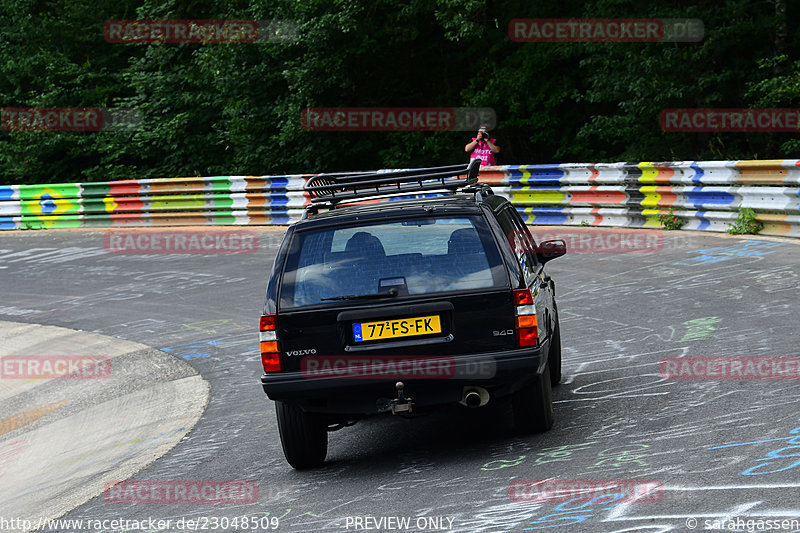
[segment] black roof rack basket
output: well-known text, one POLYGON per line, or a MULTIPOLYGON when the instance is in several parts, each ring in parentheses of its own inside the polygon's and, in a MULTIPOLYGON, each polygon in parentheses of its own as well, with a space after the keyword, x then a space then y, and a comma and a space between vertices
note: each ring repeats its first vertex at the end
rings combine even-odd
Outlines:
POLYGON ((363 198, 370 198, 400 194, 411 194, 422 191, 445 190, 453 191, 477 183, 480 163, 480 159, 475 158, 466 165, 455 165, 389 172, 328 173, 315 176, 308 181, 304 188, 310 195, 312 204, 327 203, 334 207, 339 202, 363 198))

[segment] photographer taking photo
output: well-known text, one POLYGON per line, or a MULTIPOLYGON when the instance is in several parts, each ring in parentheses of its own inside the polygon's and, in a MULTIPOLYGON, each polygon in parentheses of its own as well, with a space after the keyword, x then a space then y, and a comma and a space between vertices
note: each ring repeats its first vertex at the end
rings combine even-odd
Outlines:
POLYGON ((495 154, 500 152, 500 148, 495 144, 496 139, 490 138, 486 123, 482 124, 479 129, 476 137, 464 147, 466 152, 471 152, 470 159, 478 158, 481 159, 480 166, 496 165, 495 154))

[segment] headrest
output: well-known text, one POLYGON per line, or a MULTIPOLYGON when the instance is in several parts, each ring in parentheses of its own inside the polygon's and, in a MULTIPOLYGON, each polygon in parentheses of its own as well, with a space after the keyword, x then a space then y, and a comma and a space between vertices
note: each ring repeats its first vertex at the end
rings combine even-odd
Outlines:
POLYGON ((380 240, 372 234, 362 231, 356 233, 350 237, 345 246, 345 252, 353 254, 357 254, 366 257, 385 256, 385 250, 380 240))

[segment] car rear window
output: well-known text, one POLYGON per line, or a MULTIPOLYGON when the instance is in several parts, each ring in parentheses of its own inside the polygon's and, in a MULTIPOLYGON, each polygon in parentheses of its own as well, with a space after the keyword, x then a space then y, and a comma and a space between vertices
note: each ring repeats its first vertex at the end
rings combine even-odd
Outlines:
POLYGON ((463 217, 429 217, 354 226, 341 226, 297 232, 293 239, 284 272, 280 299, 282 308, 288 308, 340 302, 329 298, 385 293, 394 287, 398 293, 397 298, 444 292, 483 289, 508 285, 508 277, 504 274, 499 253, 485 221, 479 216, 463 217))

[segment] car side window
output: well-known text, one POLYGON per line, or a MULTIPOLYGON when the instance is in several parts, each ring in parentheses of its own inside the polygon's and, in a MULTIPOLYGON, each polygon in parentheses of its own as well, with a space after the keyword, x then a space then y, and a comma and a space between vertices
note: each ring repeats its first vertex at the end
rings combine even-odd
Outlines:
POLYGON ((538 263, 535 252, 535 242, 513 207, 509 205, 505 207, 498 213, 497 218, 505 234, 513 252, 521 268, 525 278, 526 284, 532 283, 536 275, 536 267, 538 263))

